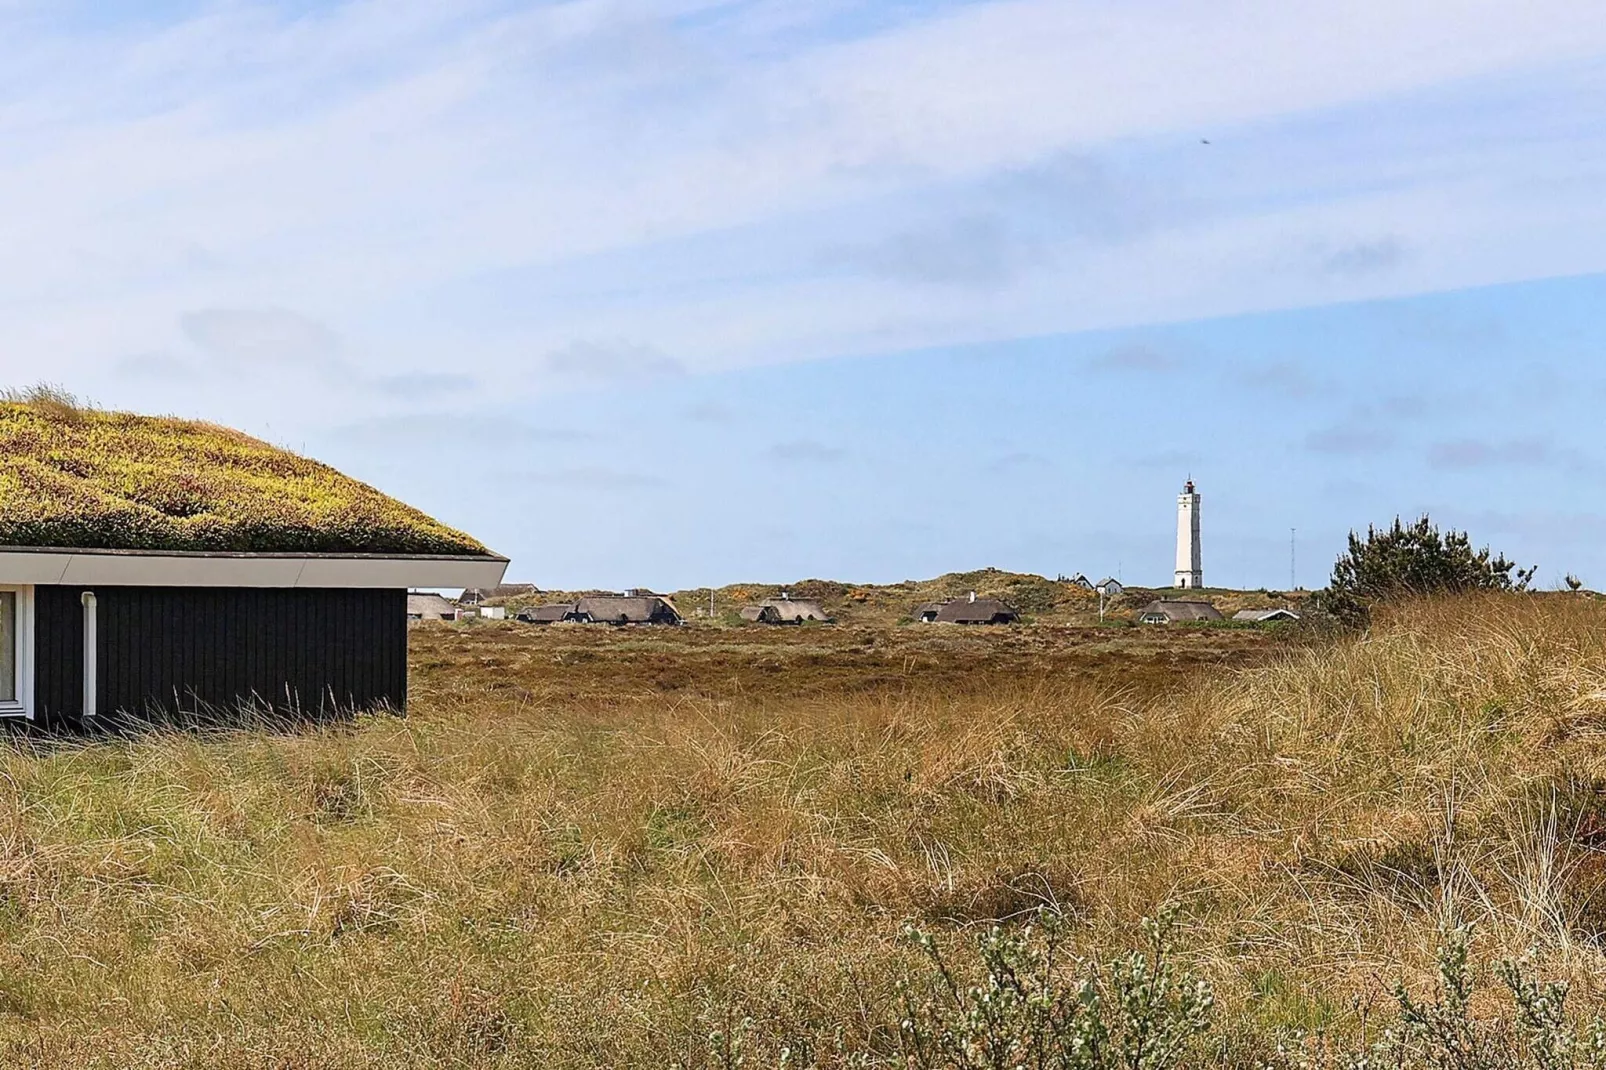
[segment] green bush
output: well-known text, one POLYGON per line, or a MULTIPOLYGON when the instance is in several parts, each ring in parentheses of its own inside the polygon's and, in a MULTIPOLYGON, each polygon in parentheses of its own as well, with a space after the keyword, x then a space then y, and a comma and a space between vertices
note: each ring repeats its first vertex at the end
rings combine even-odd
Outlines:
POLYGON ((1367 623, 1374 605, 1400 598, 1467 591, 1497 591, 1526 590, 1537 569, 1518 570, 1516 564, 1486 548, 1474 551, 1467 533, 1451 530, 1441 533, 1426 515, 1407 526, 1398 518, 1386 530, 1369 526, 1364 539, 1353 530, 1349 535, 1347 552, 1336 562, 1329 587, 1319 606, 1344 622, 1357 625, 1367 623))

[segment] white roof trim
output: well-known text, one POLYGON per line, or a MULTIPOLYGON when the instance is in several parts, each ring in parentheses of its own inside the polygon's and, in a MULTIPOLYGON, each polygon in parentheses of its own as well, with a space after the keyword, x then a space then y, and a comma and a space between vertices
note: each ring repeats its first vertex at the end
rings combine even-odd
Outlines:
POLYGON ((0 584, 208 587, 326 588, 490 587, 501 583, 508 560, 491 556, 463 557, 435 556, 389 557, 378 555, 318 555, 136 551, 0 549, 0 584))

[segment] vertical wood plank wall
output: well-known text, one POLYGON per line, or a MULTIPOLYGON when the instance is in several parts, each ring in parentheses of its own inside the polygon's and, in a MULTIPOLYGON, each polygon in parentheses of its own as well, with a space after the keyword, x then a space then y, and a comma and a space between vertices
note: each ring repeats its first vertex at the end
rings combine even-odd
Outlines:
MULTIPOLYGON (((406 594, 404 590, 94 587, 98 603, 98 705, 103 716, 235 711, 246 704, 283 713, 327 714, 386 706, 402 710, 406 696, 406 594)), ((35 591, 35 716, 46 724, 77 721, 82 701, 82 592, 91 588, 40 585, 35 591)))

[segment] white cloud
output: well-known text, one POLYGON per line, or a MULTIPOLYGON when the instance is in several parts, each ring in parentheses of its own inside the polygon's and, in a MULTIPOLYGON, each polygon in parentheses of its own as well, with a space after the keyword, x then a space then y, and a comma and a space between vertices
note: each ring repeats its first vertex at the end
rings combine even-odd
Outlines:
POLYGON ((774 462, 790 464, 830 464, 838 462, 846 457, 846 451, 838 447, 813 439, 798 439, 773 444, 764 451, 765 458, 774 462))
POLYGON ((812 55, 779 77, 800 85, 796 95, 821 101, 841 163, 893 163, 951 170, 1032 160, 1048 146, 1181 132, 1205 138, 1244 123, 1383 97, 1460 80, 1597 57, 1606 42, 1606 26, 1597 11, 1569 0, 1542 0, 1518 7, 1499 0, 1368 0, 1290 4, 1279 0, 1236 0, 1207 4, 1176 0, 1110 4, 1092 0, 1011 0, 968 6, 919 26, 812 55))
POLYGON ((1013 234, 997 217, 974 215, 943 222, 931 228, 898 232, 871 244, 829 250, 824 259, 827 264, 842 265, 889 279, 948 287, 974 287, 991 288, 1006 284, 1043 260, 1036 242, 1029 237, 1013 234))
MULTIPOLYGON (((362 1, 311 12, 248 2, 215 3, 189 17, 75 28, 41 3, 0 8, 12 66, 0 76, 0 213, 7 231, 0 374, 27 375, 21 362, 48 352, 65 380, 88 380, 136 354, 171 353, 188 342, 231 360, 340 359, 366 382, 466 374, 509 395, 578 383, 1364 298, 1606 268, 1606 130, 1594 109, 1606 73, 1606 19, 1572 0, 1389 2, 1002 0, 890 15, 870 5, 575 0, 555 5, 362 1)), ((178 378, 189 405, 226 415, 292 407, 293 386, 243 402, 207 377, 178 378)), ((400 406, 407 391, 376 390, 349 405, 400 406)))
POLYGON ((286 309, 230 309, 214 308, 185 313, 180 320, 184 335, 204 353, 225 366, 256 368, 291 365, 309 365, 323 370, 335 364, 340 342, 338 335, 321 323, 286 309))
POLYGON ((588 340, 578 340, 547 354, 540 363, 541 370, 561 381, 591 385, 607 385, 683 375, 685 369, 679 361, 649 346, 622 340, 604 342, 588 340))

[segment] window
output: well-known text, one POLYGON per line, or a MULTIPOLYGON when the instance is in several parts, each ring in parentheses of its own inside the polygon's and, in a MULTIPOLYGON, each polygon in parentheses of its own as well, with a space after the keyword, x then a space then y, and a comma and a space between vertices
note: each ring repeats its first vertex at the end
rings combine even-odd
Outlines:
POLYGON ((0 716, 32 716, 32 624, 33 608, 32 589, 25 587, 0 587, 0 716))
POLYGON ((16 591, 0 591, 0 702, 17 702, 17 636, 16 591))

